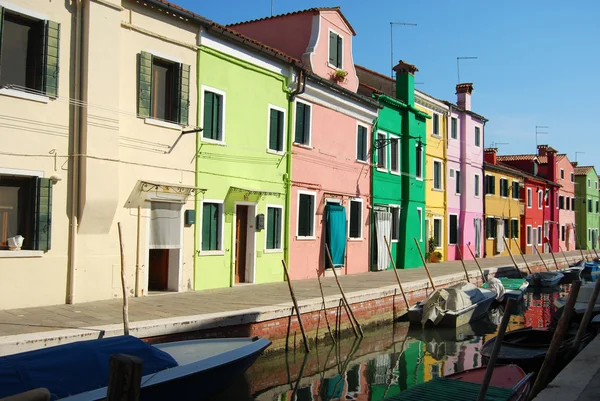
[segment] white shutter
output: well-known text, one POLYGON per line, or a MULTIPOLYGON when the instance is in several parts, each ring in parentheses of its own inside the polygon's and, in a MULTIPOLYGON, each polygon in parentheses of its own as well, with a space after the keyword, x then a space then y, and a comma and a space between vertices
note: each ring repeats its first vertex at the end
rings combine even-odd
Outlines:
POLYGON ((182 204, 177 203, 157 202, 151 202, 150 225, 150 229, 149 248, 154 249, 177 249, 182 248, 181 227, 181 214, 182 204))

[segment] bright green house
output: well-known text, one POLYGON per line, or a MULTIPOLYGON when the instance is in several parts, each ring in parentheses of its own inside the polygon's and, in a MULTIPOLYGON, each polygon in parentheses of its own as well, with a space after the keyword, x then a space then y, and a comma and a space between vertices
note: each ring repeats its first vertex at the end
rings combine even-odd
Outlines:
POLYGON ((414 239, 416 238, 425 256, 424 245, 426 241, 424 229, 425 209, 425 173, 426 119, 431 117, 414 107, 414 74, 417 70, 415 66, 402 62, 395 67, 396 75, 395 95, 386 78, 383 82, 380 75, 362 67, 356 70, 362 82, 372 83, 361 88, 361 92, 370 91, 381 107, 374 125, 372 143, 372 191, 374 212, 371 216, 371 262, 372 270, 393 269, 385 240, 390 244, 392 256, 397 268, 414 268, 423 266, 414 239))
POLYGON ((198 119, 201 130, 198 136, 195 161, 196 173, 196 185, 200 191, 195 200, 195 239, 196 243, 194 288, 198 290, 231 286, 241 283, 262 283, 283 280, 282 259, 287 259, 287 201, 290 163, 288 159, 291 122, 289 76, 294 71, 291 66, 294 61, 274 51, 263 49, 260 56, 250 42, 241 43, 231 34, 231 41, 210 31, 203 31, 198 52, 198 119))
POLYGON ((576 236, 575 240, 577 249, 587 250, 588 249, 599 249, 600 212, 599 183, 599 178, 593 166, 577 166, 575 169, 575 200, 574 200, 576 215, 576 236))

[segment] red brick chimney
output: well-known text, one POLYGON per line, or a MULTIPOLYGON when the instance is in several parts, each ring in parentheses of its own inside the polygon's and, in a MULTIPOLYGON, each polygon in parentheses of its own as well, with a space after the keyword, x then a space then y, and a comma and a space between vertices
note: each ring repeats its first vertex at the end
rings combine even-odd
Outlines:
MULTIPOLYGON (((557 152, 554 148, 546 146, 545 150, 548 160, 548 179, 553 182, 557 184, 557 152)), ((539 151, 539 146, 538 149, 539 151)))
POLYGON ((497 148, 485 148, 484 151, 484 161, 491 164, 496 165, 497 163, 497 148))
POLYGON ((547 154, 548 145, 539 145, 537 146, 538 156, 546 156, 547 154))
POLYGON ((456 84, 457 104, 462 109, 469 111, 471 110, 471 95, 474 88, 472 83, 462 83, 462 84, 456 84))
POLYGON ((571 164, 573 167, 577 167, 578 166, 578 162, 571 162, 571 164))

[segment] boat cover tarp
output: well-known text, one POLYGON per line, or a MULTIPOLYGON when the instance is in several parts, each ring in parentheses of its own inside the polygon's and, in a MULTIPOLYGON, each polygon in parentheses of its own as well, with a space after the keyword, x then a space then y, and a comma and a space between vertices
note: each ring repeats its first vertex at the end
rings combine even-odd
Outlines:
POLYGON ((77 342, 6 356, 0 358, 0 398, 2 398, 41 387, 46 388, 51 392, 53 400, 107 386, 109 374, 109 359, 112 354, 125 354, 138 357, 143 360, 143 368, 142 375, 147 375, 177 366, 177 362, 168 354, 132 336, 119 336, 111 338, 77 342))
POLYGON ((505 294, 505 288, 502 281, 499 279, 494 277, 490 277, 486 283, 487 284, 487 288, 496 293, 496 298, 500 303, 503 299, 505 294))
POLYGON ((460 283, 449 287, 437 290, 426 300, 423 306, 422 324, 425 324, 429 319, 436 325, 441 321, 446 311, 458 311, 464 309, 485 299, 479 288, 469 283, 460 283))
MULTIPOLYGON (((326 234, 327 242, 331 255, 332 260, 335 267, 343 266, 345 262, 346 242, 346 211, 344 206, 333 204, 327 204, 326 209, 326 223, 327 221, 326 234)), ((329 262, 327 264, 329 267, 329 262)))
MULTIPOLYGON (((481 385, 477 383, 465 382, 458 380, 443 377, 439 377, 404 391, 397 395, 386 399, 385 401, 412 401, 435 400, 446 400, 451 398, 454 401, 472 401, 477 399, 481 385)), ((512 389, 492 386, 489 386, 486 393, 485 401, 508 401, 512 394, 512 389)))

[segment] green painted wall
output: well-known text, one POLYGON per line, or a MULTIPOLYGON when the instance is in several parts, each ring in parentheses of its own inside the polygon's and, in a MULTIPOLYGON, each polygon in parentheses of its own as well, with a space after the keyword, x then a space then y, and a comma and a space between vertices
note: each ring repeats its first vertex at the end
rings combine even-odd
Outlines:
POLYGON ((600 181, 596 172, 593 168, 585 175, 579 175, 575 176, 575 195, 576 199, 575 203, 576 219, 576 243, 577 249, 598 249, 598 244, 593 244, 590 237, 588 239, 588 230, 600 230, 600 214, 596 212, 596 202, 600 201, 599 193, 595 183, 600 181), (592 212, 588 213, 588 199, 592 199, 592 212), (590 185, 588 188, 588 180, 590 180, 590 185))
MULTIPOLYGON (((245 202, 257 205, 255 214, 264 214, 266 227, 266 205, 278 205, 283 207, 283 233, 287 232, 286 198, 287 186, 285 180, 289 166, 285 156, 269 153, 267 149, 269 104, 285 109, 286 113, 284 129, 286 137, 290 137, 290 107, 288 98, 286 77, 206 47, 201 46, 198 52, 198 89, 199 97, 198 119, 202 128, 203 86, 225 92, 224 134, 225 144, 208 143, 202 140, 202 133, 198 134, 196 165, 196 186, 207 189, 203 195, 199 194, 196 199, 195 252, 195 271, 194 286, 195 290, 232 286, 234 281, 235 243, 234 232, 236 202, 245 202), (202 224, 202 200, 223 201, 224 216, 222 250, 208 253, 201 251, 202 224), (272 194, 253 193, 232 189, 232 187, 268 192, 272 194)), ((265 251, 265 229, 256 232, 254 252, 255 256, 255 283, 283 281, 283 273, 281 261, 284 257, 284 251, 265 251)), ((285 144, 283 150, 289 150, 285 144)))

